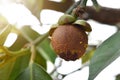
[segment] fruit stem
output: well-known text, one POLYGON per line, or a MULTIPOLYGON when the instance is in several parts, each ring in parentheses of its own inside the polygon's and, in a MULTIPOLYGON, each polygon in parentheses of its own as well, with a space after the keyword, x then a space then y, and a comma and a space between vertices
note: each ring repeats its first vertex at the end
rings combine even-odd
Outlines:
POLYGON ((97 1, 98 0, 92 0, 93 4, 95 7, 98 12, 100 9, 100 7, 97 1))
POLYGON ((36 55, 35 47, 32 43, 31 45, 31 56, 29 65, 30 65, 34 62, 36 55))
POLYGON ((81 0, 80 6, 82 7, 86 7, 87 1, 88 0, 81 0))
POLYGON ((49 33, 47 33, 43 35, 38 37, 37 39, 33 40, 23 31, 20 31, 23 37, 28 40, 29 44, 28 47, 30 47, 31 51, 31 56, 30 63, 28 64, 32 64, 34 62, 36 55, 36 51, 35 46, 37 46, 39 44, 45 39, 49 36, 49 33))
POLYGON ((40 43, 49 36, 49 35, 48 31, 47 33, 39 37, 32 42, 32 44, 37 45, 40 43))
POLYGON ((80 0, 79 1, 73 4, 65 13, 67 14, 71 14, 74 8, 75 8, 82 2, 80 0))
POLYGON ((16 29, 18 30, 16 31, 19 31, 22 36, 29 42, 32 42, 33 41, 24 31, 16 29))
POLYGON ((82 8, 86 7, 87 0, 79 0, 79 1, 73 4, 66 12, 66 14, 70 14, 76 18, 78 17, 76 14, 76 10, 78 6, 82 7, 82 8))

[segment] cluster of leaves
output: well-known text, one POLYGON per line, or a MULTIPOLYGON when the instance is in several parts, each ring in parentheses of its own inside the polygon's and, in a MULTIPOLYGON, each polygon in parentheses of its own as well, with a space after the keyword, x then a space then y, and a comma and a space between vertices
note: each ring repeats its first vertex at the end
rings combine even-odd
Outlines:
POLYGON ((23 35, 23 34, 28 36, 26 37, 29 37, 29 39, 33 40, 33 41, 39 37, 41 37, 42 36, 33 30, 28 26, 26 26, 19 30, 14 27, 10 25, 6 25, 8 26, 3 26, 5 27, 1 30, 0 39, 0 75, 3 77, 0 77, 0 80, 52 80, 51 76, 46 72, 46 63, 48 60, 54 63, 56 56, 50 45, 50 40, 47 38, 44 39, 40 44, 38 43, 36 44, 34 49, 35 53, 31 50, 31 46, 30 46, 26 46, 27 44, 30 43, 23 35), (11 33, 16 33, 18 36, 17 40, 14 43, 11 47, 5 47, 4 44, 6 40, 7 36, 11 33), (36 56, 34 60, 32 60, 33 55, 34 56, 36 56))

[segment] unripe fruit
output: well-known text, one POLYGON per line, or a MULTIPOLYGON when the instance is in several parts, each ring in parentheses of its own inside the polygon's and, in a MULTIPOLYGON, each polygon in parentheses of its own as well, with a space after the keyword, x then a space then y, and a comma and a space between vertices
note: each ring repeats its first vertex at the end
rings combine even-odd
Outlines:
POLYGON ((52 35, 52 36, 51 40, 52 46, 55 51, 59 56, 67 61, 71 60, 75 61, 74 60, 78 59, 84 54, 88 44, 88 39, 87 35, 83 29, 79 27, 81 26, 77 25, 74 25, 70 24, 72 25, 66 24, 68 25, 59 25, 59 27, 55 29, 52 35))

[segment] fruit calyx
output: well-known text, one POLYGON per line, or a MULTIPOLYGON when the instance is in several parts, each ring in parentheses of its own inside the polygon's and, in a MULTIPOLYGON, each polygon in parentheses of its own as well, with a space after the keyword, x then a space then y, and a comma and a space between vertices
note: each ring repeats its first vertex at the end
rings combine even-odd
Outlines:
POLYGON ((86 31, 89 32, 93 31, 92 30, 91 26, 84 20, 77 20, 72 24, 74 24, 78 25, 86 31))
POLYGON ((60 25, 70 24, 74 22, 76 19, 74 16, 67 14, 65 14, 59 18, 58 23, 60 25))

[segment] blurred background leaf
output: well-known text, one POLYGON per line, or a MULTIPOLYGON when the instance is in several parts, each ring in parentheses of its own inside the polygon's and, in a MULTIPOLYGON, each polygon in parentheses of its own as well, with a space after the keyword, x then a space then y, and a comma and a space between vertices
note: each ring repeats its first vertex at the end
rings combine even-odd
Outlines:
POLYGON ((4 45, 6 39, 11 30, 12 26, 11 25, 7 25, 0 33, 0 46, 3 45, 4 45))
POLYGON ((15 80, 16 77, 28 67, 30 59, 31 56, 30 51, 25 51, 27 52, 21 52, 20 54, 24 53, 28 53, 24 55, 17 58, 14 64, 13 70, 12 70, 10 75, 9 80, 15 80))
POLYGON ((23 34, 18 34, 17 39, 12 46, 9 47, 9 50, 13 51, 17 51, 24 47, 28 42, 22 35, 23 34))
POLYGON ((84 56, 82 56, 81 60, 82 58, 82 64, 83 64, 89 61, 92 57, 93 56, 96 49, 96 47, 94 46, 90 46, 88 47, 89 51, 88 49, 84 56), (89 48, 90 48, 90 49, 89 50, 89 48))
POLYGON ((50 43, 50 39, 46 38, 45 40, 36 47, 37 51, 47 60, 52 62, 53 64, 55 61, 56 57, 57 57, 55 53, 51 47, 50 43))
POLYGON ((40 34, 35 31, 29 26, 25 26, 21 28, 20 32, 22 33, 23 37, 27 38, 25 39, 28 40, 28 42, 31 42, 41 36, 40 34))
POLYGON ((41 10, 46 9, 56 10, 57 11, 64 12, 76 1, 72 0, 66 0, 62 1, 62 0, 59 2, 48 0, 20 0, 16 2, 23 3, 33 14, 34 15, 39 19, 40 19, 40 14, 41 10))
POLYGON ((36 50, 36 57, 34 61, 36 63, 40 65, 42 66, 40 67, 44 67, 42 68, 47 69, 47 63, 45 62, 47 62, 45 58, 36 50))
POLYGON ((117 76, 116 74, 116 79, 114 80, 120 80, 120 74, 118 74, 117 76))
POLYGON ((30 57, 30 50, 28 49, 21 50, 16 52, 12 52, 8 50, 6 49, 8 48, 3 47, 2 46, 0 50, 1 52, 0 51, 1 55, 5 54, 3 60, 1 56, 0 58, 1 62, 0 63, 0 75, 3 77, 0 77, 0 80, 14 80, 14 78, 28 66, 30 57))
POLYGON ((6 18, 2 15, 0 15, 0 32, 7 24, 8 26, 8 22, 6 18))

